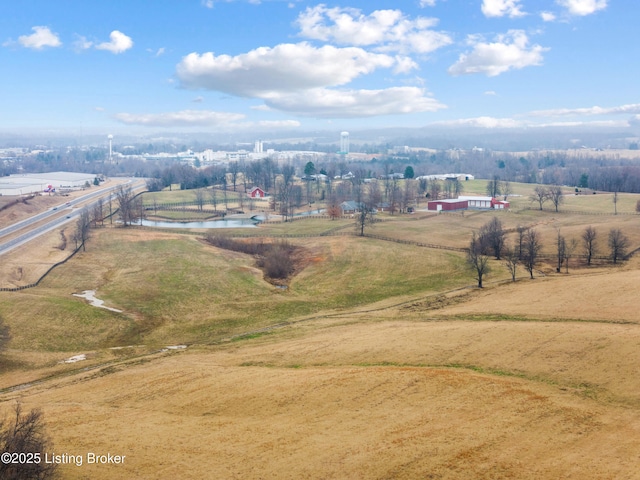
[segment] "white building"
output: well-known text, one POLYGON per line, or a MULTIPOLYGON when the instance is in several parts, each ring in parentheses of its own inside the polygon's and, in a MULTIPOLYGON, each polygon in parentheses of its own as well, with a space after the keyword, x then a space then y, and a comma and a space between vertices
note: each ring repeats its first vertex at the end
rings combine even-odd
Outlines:
POLYGON ((28 174, 12 175, 0 178, 0 194, 5 195, 26 195, 34 193, 43 192, 51 187, 56 190, 73 189, 83 188, 88 182, 91 186, 97 174, 68 172, 47 172, 49 173, 28 174))

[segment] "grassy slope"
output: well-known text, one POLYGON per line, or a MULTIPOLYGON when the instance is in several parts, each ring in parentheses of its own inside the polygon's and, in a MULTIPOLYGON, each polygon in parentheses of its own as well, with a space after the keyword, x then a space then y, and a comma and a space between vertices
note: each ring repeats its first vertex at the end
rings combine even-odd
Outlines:
MULTIPOLYGON (((98 234, 89 251, 55 272, 39 289, 0 297, 16 336, 14 348, 61 350, 98 347, 115 343, 205 341, 299 315, 342 309, 341 317, 310 322, 216 347, 195 347, 193 352, 137 365, 117 367, 56 383, 57 388, 38 387, 2 396, 2 401, 21 396, 28 406, 43 406, 59 452, 104 451, 129 455, 131 461, 123 468, 64 469, 66 478, 166 477, 275 478, 286 472, 292 478, 421 478, 429 474, 437 478, 632 478, 636 473, 640 424, 637 370, 638 325, 630 323, 639 308, 636 292, 638 264, 634 261, 620 269, 597 270, 498 287, 465 297, 470 301, 447 306, 420 301, 367 313, 347 312, 352 306, 371 310, 370 303, 390 297, 424 296, 473 282, 457 254, 358 238, 322 238, 294 240, 309 249, 313 260, 284 293, 263 282, 246 256, 218 250, 169 234, 119 230, 98 234), (108 305, 126 310, 124 315, 94 309, 68 293, 95 287, 108 305)), ((424 229, 405 219, 377 225, 373 232, 391 236, 405 230, 414 238, 452 238, 464 247, 470 231, 490 218, 485 214, 462 217, 444 215, 424 221, 424 229)), ((603 234, 611 226, 621 226, 637 247, 640 239, 636 218, 571 215, 529 211, 517 215, 537 224, 548 243, 557 226, 574 235, 592 222, 603 234)), ((300 230, 306 222, 293 223, 300 230)))
POLYGON ((251 257, 214 248, 201 243, 191 236, 183 237, 136 230, 97 231, 88 250, 54 271, 40 287, 22 292, 0 294, 6 310, 12 312, 8 319, 14 333, 13 349, 65 351, 146 343, 152 344, 210 342, 229 335, 325 310, 355 307, 390 297, 412 295, 457 287, 469 282, 460 254, 427 250, 416 252, 413 247, 372 240, 341 237, 295 240, 314 253, 313 261, 291 284, 289 291, 282 292, 263 280, 261 272, 254 268, 251 257), (124 310, 122 314, 95 308, 70 293, 97 289, 97 296, 106 301, 108 306, 124 310))

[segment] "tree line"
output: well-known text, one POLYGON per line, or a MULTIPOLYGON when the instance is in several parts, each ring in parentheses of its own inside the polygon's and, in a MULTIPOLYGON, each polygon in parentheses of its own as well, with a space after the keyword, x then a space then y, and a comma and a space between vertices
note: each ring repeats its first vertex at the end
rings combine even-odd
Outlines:
MULTIPOLYGON (((478 283, 478 287, 482 288, 484 278, 490 271, 490 257, 503 261, 504 266, 509 270, 512 281, 516 281, 517 268, 520 264, 528 273, 531 279, 542 260, 541 253, 543 246, 541 235, 536 229, 520 225, 516 229, 516 237, 510 244, 507 240, 507 233, 499 219, 494 217, 473 234, 467 250, 467 263, 473 271, 478 283)), ((568 274, 570 260, 580 255, 586 262, 587 266, 591 266, 593 260, 603 249, 600 233, 593 226, 589 226, 584 229, 579 238, 567 239, 558 228, 555 243, 555 251, 556 271, 561 272, 563 264, 568 274)), ((611 228, 608 232, 606 239, 607 256, 613 265, 627 258, 630 243, 628 237, 618 228, 611 228)))

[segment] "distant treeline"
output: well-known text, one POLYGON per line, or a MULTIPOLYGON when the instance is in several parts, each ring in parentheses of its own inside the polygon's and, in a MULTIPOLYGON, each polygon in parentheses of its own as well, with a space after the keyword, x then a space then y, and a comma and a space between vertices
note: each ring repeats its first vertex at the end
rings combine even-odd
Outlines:
MULTIPOLYGON (((359 160, 331 153, 333 147, 311 143, 304 145, 278 145, 299 150, 306 148, 328 153, 311 157, 302 154, 289 160, 278 160, 277 156, 256 160, 246 160, 196 168, 179 162, 175 158, 146 160, 123 157, 112 163, 108 162, 108 150, 104 148, 79 149, 67 148, 47 152, 2 164, 1 174, 17 173, 19 167, 23 173, 63 170, 101 174, 112 176, 124 175, 151 178, 150 186, 155 189, 177 184, 184 190, 226 183, 235 191, 240 181, 244 186, 259 186, 269 192, 275 185, 276 179, 286 169, 292 169, 299 178, 306 174, 310 157, 313 161, 313 172, 325 174, 329 179, 357 171, 362 171, 367 179, 395 173, 404 173, 409 166, 416 176, 449 173, 467 173, 479 178, 499 178, 503 181, 565 185, 607 191, 640 193, 640 160, 590 152, 570 151, 554 152, 536 151, 520 154, 479 149, 465 150, 411 151, 399 153, 389 153, 389 145, 360 145, 358 149, 373 154, 373 159, 359 160)), ((159 145, 149 144, 120 150, 129 153, 157 153, 169 148, 169 153, 186 149, 186 145, 159 145)), ((202 148, 211 148, 206 145, 198 145, 202 148)))

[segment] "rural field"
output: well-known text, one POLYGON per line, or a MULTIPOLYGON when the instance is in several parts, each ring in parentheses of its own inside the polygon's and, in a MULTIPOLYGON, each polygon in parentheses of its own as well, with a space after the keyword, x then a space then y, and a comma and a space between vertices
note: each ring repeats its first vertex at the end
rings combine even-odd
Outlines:
MULTIPOLYGON (((639 195, 621 195, 614 216, 612 194, 575 195, 569 188, 558 212, 547 203, 541 212, 528 198, 533 186, 514 184, 511 211, 437 213, 421 209, 413 215, 383 214, 358 237, 352 219, 312 218, 221 232, 241 242, 287 245, 295 254, 293 273, 286 279, 267 278, 252 255, 214 246, 203 232, 108 226, 93 229, 86 249, 55 269, 36 288, 0 292, 0 313, 11 330, 12 339, 0 357, 0 412, 8 416, 15 404, 42 409, 55 454, 84 455, 85 463, 59 465, 62 479, 160 478, 505 479, 640 479, 640 296, 640 256, 636 254, 614 266, 608 259, 607 234, 618 227, 629 240, 628 252, 640 249, 640 217, 634 211, 639 195), (501 221, 513 247, 519 225, 537 230, 542 240, 541 260, 533 278, 519 265, 514 283, 503 261, 493 259, 481 290, 464 254, 472 235, 495 217, 501 221), (558 231, 578 244, 568 268, 557 272, 555 254, 558 231), (597 231, 598 250, 590 267, 582 256, 580 237, 589 225, 597 231), (86 464, 87 453, 126 456, 119 464, 86 464), (111 310, 96 307, 76 295, 91 289, 111 310)), ((34 246, 23 247, 1 261, 2 286, 27 284, 66 254, 58 248, 59 231, 34 246)), ((154 193, 154 202, 189 201, 185 192, 154 193)), ((482 193, 484 181, 465 184, 465 193, 482 193)))

